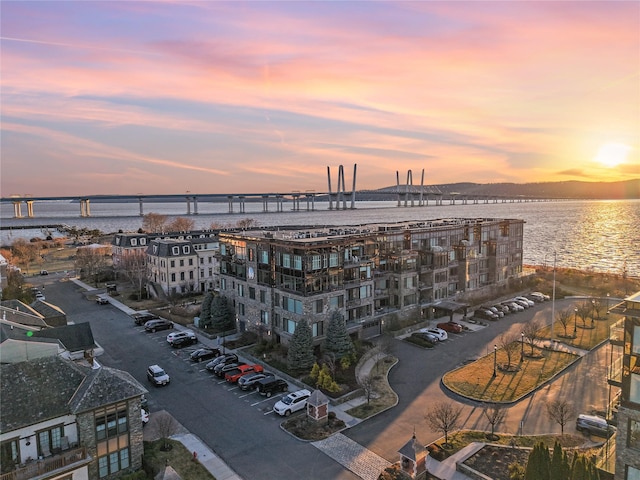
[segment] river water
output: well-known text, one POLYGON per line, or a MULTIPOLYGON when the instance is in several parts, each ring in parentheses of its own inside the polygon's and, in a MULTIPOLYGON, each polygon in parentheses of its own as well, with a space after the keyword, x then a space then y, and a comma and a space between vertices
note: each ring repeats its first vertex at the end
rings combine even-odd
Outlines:
MULTIPOLYGON (((328 203, 316 202, 314 211, 306 211, 306 202, 301 202, 301 211, 292 211, 291 203, 284 203, 284 212, 275 212, 275 205, 268 205, 272 212, 262 212, 262 202, 246 203, 244 213, 229 213, 228 203, 198 203, 198 215, 190 215, 197 229, 206 229, 213 225, 234 225, 238 220, 252 218, 260 226, 315 225, 346 225, 455 217, 468 218, 515 218, 524 220, 524 264, 552 266, 555 258, 557 266, 621 274, 625 266, 629 276, 640 277, 640 200, 619 201, 566 201, 461 205, 397 206, 397 202, 357 202, 354 210, 328 210, 328 203)), ((54 224, 64 224, 80 228, 97 229, 107 233, 138 230, 142 224, 138 203, 91 203, 91 217, 80 217, 80 203, 64 201, 35 202, 35 218, 13 218, 13 205, 5 203, 1 204, 0 219, 3 227, 34 226, 54 224)), ((154 212, 173 217, 187 217, 186 203, 148 203, 144 205, 145 213, 154 212)), ((17 238, 43 237, 50 232, 39 229, 0 230, 1 245, 7 245, 17 238)), ((235 211, 239 211, 239 204, 234 204, 235 211)))

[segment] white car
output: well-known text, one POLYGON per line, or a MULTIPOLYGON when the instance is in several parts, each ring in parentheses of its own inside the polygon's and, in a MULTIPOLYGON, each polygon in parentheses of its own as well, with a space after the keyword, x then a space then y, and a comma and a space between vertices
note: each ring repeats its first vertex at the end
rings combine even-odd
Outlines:
POLYGON ((289 394, 276 403, 272 410, 282 416, 287 416, 306 407, 307 401, 311 394, 310 390, 303 389, 289 394))
POLYGON ((45 295, 43 293, 39 292, 35 295, 36 300, 45 301, 45 295))
POLYGON ((519 297, 515 297, 515 300, 523 302, 525 302, 530 306, 528 307, 532 307, 536 304, 535 303, 534 301, 527 298, 526 297, 518 296, 519 297))
POLYGON ((530 295, 541 299, 541 301, 546 301, 550 300, 550 296, 542 293, 543 292, 531 292, 531 294, 530 295))
POLYGON ((445 341, 448 339, 448 335, 446 331, 440 328, 428 328, 423 330, 425 331, 425 332, 436 336, 438 341, 445 341))
POLYGON ((438 336, 428 331, 430 329, 426 328, 422 328, 416 332, 422 336, 427 340, 433 343, 438 342, 439 340, 438 336))
POLYGON ((169 344, 173 344, 174 341, 179 338, 188 338, 186 337, 193 339, 194 341, 197 340, 196 334, 193 331, 189 330, 184 330, 186 331, 173 332, 167 335, 166 339, 169 344))
POLYGON ((524 310, 524 307, 518 303, 511 301, 507 301, 502 303, 504 305, 508 306, 511 312, 520 312, 524 310))

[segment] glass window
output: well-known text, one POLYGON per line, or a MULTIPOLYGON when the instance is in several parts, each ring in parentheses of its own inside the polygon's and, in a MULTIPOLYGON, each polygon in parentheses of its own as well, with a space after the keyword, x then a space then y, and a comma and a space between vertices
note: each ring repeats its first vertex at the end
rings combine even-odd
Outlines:
POLYGON ((338 265, 338 253, 333 252, 335 253, 330 253, 329 258, 329 266, 332 267, 337 267, 338 265))
POLYGON ((179 252, 179 247, 175 246, 176 247, 172 247, 172 251, 173 255, 179 255, 180 251, 179 252))
POLYGON ((628 443, 628 447, 636 449, 640 449, 640 421, 629 419, 628 443))
POLYGON ((636 403, 640 403, 640 375, 636 374, 631 374, 630 382, 629 397, 629 401, 636 403))
POLYGON ((626 480, 640 480, 640 469, 635 468, 631 466, 627 466, 626 480))
POLYGON ((290 268, 291 266, 291 255, 289 254, 283 254, 282 257, 282 266, 285 267, 290 268))
POLYGON ((297 270, 302 270, 302 257, 299 255, 294 255, 293 258, 294 263, 293 268, 297 270))
POLYGON ((99 471, 99 477, 102 478, 108 475, 108 467, 107 458, 108 457, 104 456, 98 459, 99 471))
POLYGON ((631 348, 632 353, 636 354, 640 354, 640 326, 634 324, 633 329, 633 338, 631 348))
POLYGON ((314 270, 321 269, 322 267, 321 256, 319 255, 313 255, 312 258, 312 269, 314 270))

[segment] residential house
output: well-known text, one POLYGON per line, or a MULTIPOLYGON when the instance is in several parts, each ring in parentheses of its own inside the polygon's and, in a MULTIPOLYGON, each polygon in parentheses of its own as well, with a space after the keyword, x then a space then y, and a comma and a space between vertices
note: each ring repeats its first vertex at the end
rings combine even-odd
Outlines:
POLYGON ((184 294, 199 291, 200 284, 199 279, 198 256, 190 240, 165 239, 152 240, 146 252, 147 256, 148 278, 152 285, 159 288, 167 296, 184 294))
POLYGON ((22 480, 37 478, 42 480, 65 479, 73 480, 114 479, 141 468, 143 449, 141 410, 141 398, 148 391, 126 372, 106 367, 94 368, 84 367, 58 356, 54 356, 0 366, 0 385, 2 393, 2 408, 0 412, 0 449, 2 469, 0 479, 22 480))

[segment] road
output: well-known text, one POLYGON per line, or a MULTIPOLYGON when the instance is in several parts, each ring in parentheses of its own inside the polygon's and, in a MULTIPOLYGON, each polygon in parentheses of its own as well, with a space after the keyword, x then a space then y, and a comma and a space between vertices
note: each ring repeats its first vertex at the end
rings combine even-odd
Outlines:
MULTIPOLYGON (((165 339, 167 331, 149 334, 134 324, 131 318, 110 305, 99 305, 85 298, 81 288, 54 275, 37 281, 46 283, 47 300, 63 309, 71 323, 90 322, 95 340, 106 350, 98 359, 101 364, 127 371, 149 389, 148 399, 151 411, 167 410, 190 431, 198 436, 243 478, 290 478, 354 480, 358 478, 311 445, 297 440, 279 428, 282 419, 269 411, 278 397, 267 400, 255 393, 247 394, 220 382, 218 378, 205 371, 204 364, 193 364, 186 357, 191 347, 179 352, 171 349, 165 339), (172 376, 169 387, 153 388, 146 380, 147 365, 160 364, 172 376)), ((347 436, 392 462, 398 459, 398 450, 408 441, 415 430, 418 439, 425 444, 438 438, 439 434, 427 428, 423 415, 434 401, 451 397, 441 386, 440 379, 444 373, 468 359, 486 354, 503 331, 511 329, 520 333, 523 325, 533 317, 550 318, 551 305, 547 303, 503 319, 475 332, 451 335, 449 340, 431 350, 425 350, 400 341, 394 341, 394 353, 400 360, 390 373, 390 383, 399 396, 399 405, 346 431, 347 436)), ((603 408, 607 402, 606 367, 608 358, 607 347, 601 347, 570 368, 549 385, 509 408, 506 422, 497 430, 517 433, 522 425, 523 434, 558 432, 560 427, 549 419, 545 412, 544 402, 565 394, 575 403, 577 412, 603 408)), ((488 424, 482 417, 482 406, 463 401, 464 429, 488 429, 488 424)), ((556 309, 567 307, 571 300, 556 301, 556 309)))

